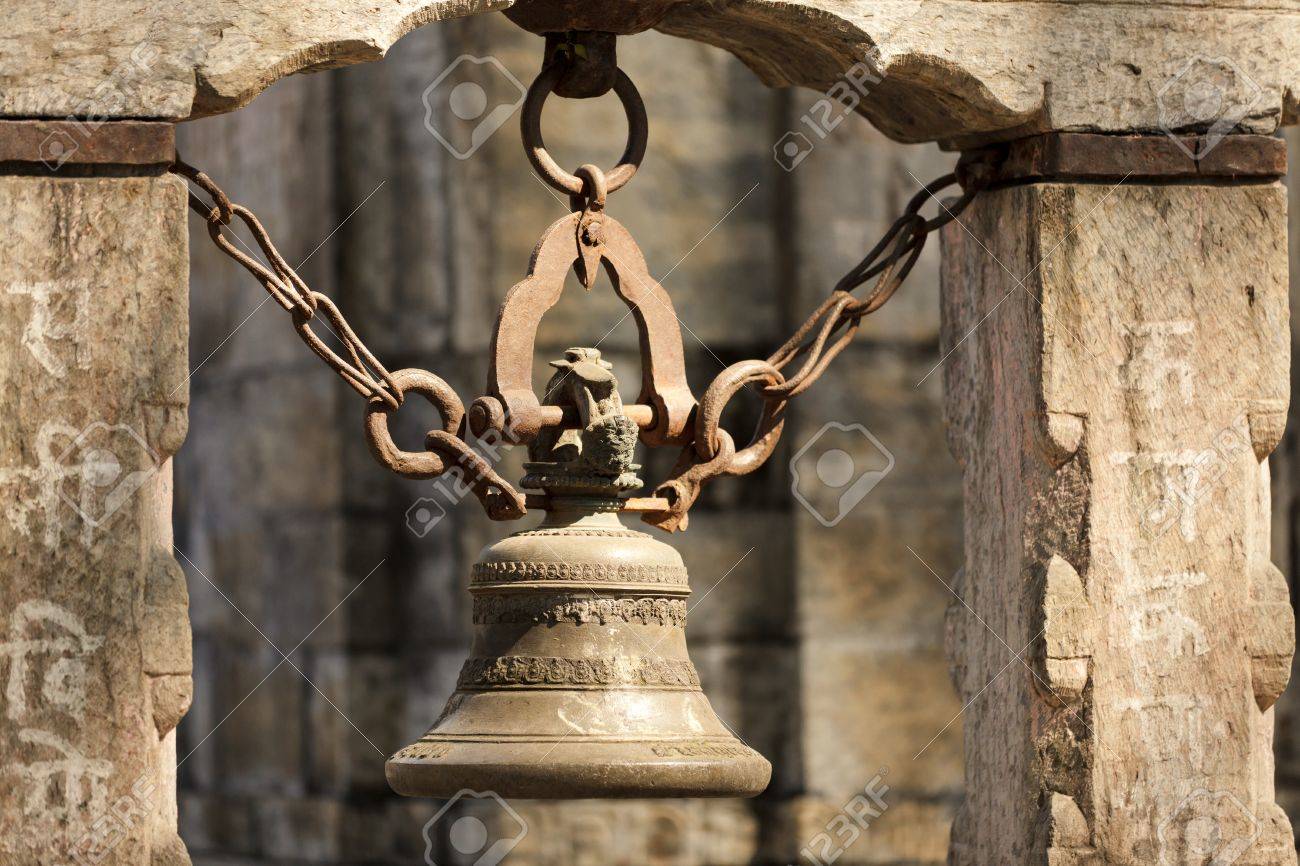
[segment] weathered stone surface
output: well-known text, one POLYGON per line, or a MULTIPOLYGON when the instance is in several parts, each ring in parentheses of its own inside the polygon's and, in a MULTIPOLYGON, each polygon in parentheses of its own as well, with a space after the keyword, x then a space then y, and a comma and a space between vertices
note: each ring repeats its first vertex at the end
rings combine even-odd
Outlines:
POLYGON ((151 675, 180 675, 188 678, 193 666, 191 633, 188 613, 189 599, 184 572, 169 551, 155 555, 147 574, 142 607, 143 626, 141 639, 144 671, 151 675))
POLYGON ((1172 186, 1040 184, 990 193, 945 234, 945 324, 947 411, 965 465, 966 525, 965 608, 949 618, 959 687, 966 709, 967 796, 953 832, 953 863, 1180 863, 1195 850, 1192 834, 1212 826, 1214 854, 1244 864, 1295 863, 1291 828, 1274 800, 1269 700, 1280 687, 1279 663, 1294 647, 1290 618, 1274 608, 1277 584, 1268 561, 1268 473, 1256 443, 1251 406, 1284 407, 1288 391, 1285 194, 1280 185, 1172 186), (1048 424, 1043 412, 1081 418, 1081 425, 1048 424))
MULTIPOLYGON (((1288 408, 1289 415, 1285 435, 1269 461, 1271 480, 1273 515, 1271 547, 1274 561, 1288 577, 1292 587, 1300 568, 1300 548, 1297 544, 1296 526, 1300 520, 1300 420, 1295 416, 1300 410, 1300 401, 1292 400, 1288 408)), ((1291 815, 1300 813, 1300 689, 1285 690, 1275 705, 1278 800, 1291 815)), ((1291 307, 1295 310, 1300 304, 1300 186, 1296 164, 1293 160, 1287 182, 1288 196, 1291 307)), ((1287 129, 1286 140, 1292 149, 1300 147, 1300 129, 1287 129)), ((1291 341, 1293 365, 1300 354, 1296 346, 1297 336, 1293 328, 1291 341)))
MULTIPOLYGON (((304 705, 313 688, 266 643, 245 648, 238 654, 219 655, 210 692, 195 699, 208 702, 215 712, 211 727, 194 726, 193 734, 185 738, 184 753, 196 750, 194 761, 201 755, 212 763, 212 775, 226 781, 225 789, 249 794, 267 791, 279 793, 300 793, 305 789, 303 767, 306 758, 302 743, 309 734, 300 724, 286 724, 285 720, 304 718, 304 705), (238 713, 227 721, 222 720, 238 706, 238 713)), ((303 661, 295 659, 300 668, 303 661)))
POLYGON ((151 678, 152 716, 159 736, 165 736, 173 731, 192 703, 193 691, 192 679, 189 675, 181 676, 156 676, 151 678))
POLYGON ((857 788, 836 799, 805 796, 781 803, 775 822, 784 832, 768 834, 764 863, 796 864, 813 862, 811 858, 848 866, 892 866, 896 864, 944 863, 947 854, 948 830, 952 820, 953 802, 925 800, 895 786, 888 772, 880 776, 861 780, 857 788), (850 814, 858 815, 866 826, 865 830, 850 814), (856 795, 864 799, 855 803, 856 795))
POLYGON ((181 790, 179 797, 181 824, 181 834, 187 843, 196 863, 212 852, 219 852, 230 855, 252 854, 256 849, 256 823, 250 803, 243 798, 197 793, 181 790))
POLYGON ((960 0, 892 0, 882 3, 819 2, 790 4, 744 3, 723 6, 701 3, 677 7, 659 27, 666 32, 708 42, 733 51, 771 85, 803 84, 823 91, 847 79, 862 111, 885 133, 901 141, 939 140, 959 144, 1047 131, 1133 131, 1207 127, 1222 114, 1197 121, 1187 109, 1197 107, 1189 83, 1225 96, 1249 131, 1271 132, 1280 122, 1295 123, 1299 63, 1279 46, 1293 44, 1300 31, 1300 16, 1293 5, 1274 9, 1230 3, 1215 6, 1046 3, 983 3, 960 0), (865 59, 856 76, 867 85, 856 87, 846 72, 865 59))
POLYGON ((159 726, 151 673, 167 673, 188 681, 189 663, 184 589, 171 562, 171 462, 185 432, 186 252, 184 188, 175 178, 52 179, 0 177, 0 254, 6 269, 0 284, 0 389, 7 403, 0 421, 0 484, 7 505, 0 526, 5 578, 0 581, 0 658, 7 680, 0 736, 6 782, 0 798, 0 861, 44 866, 78 861, 137 866, 176 849, 173 740, 167 734, 183 707, 173 706, 159 726))
POLYGON ((704 512, 692 518, 692 532, 676 535, 671 539, 683 557, 691 577, 692 592, 688 635, 692 648, 723 642, 782 642, 795 635, 793 586, 789 576, 794 563, 788 516, 785 512, 731 512, 704 512))
MULTIPOLYGON (((1115 131, 1206 128, 1227 114, 1252 131, 1269 132, 1282 122, 1295 122, 1300 63, 1291 47, 1300 33, 1300 12, 1292 2, 1273 7, 1235 3, 1155 5, 891 0, 881 3, 753 0, 722 5, 701 1, 678 5, 658 27, 664 31, 726 48, 738 55, 770 85, 800 84, 824 90, 849 76, 853 85, 842 93, 886 133, 902 141, 969 141, 1050 130, 1115 131), (1205 108, 1205 83, 1223 93, 1222 108, 1205 108)), ((277 1, 187 3, 183 10, 138 0, 106 10, 64 0, 54 7, 19 13, 1 42, 0 113, 17 116, 183 117, 235 109, 284 74, 378 59, 400 35, 428 21, 505 8, 498 0, 410 0, 377 6, 345 0, 305 8, 277 1), (56 51, 66 61, 54 67, 47 61, 56 51)))
POLYGON ((344 819, 344 804, 334 799, 313 797, 271 798, 264 801, 259 810, 260 849, 265 857, 272 859, 314 862, 337 862, 341 857, 341 826, 344 819))
POLYGON ((432 21, 506 6, 495 0, 408 0, 378 5, 347 1, 323 5, 189 1, 179 5, 137 0, 108 7, 64 0, 16 17, 1 42, 0 113, 13 116, 138 117, 177 118, 234 110, 285 74, 380 59, 391 44, 413 28, 432 21))
MULTIPOLYGON (((952 695, 943 652, 944 618, 960 550, 960 509, 957 466, 943 451, 940 374, 926 375, 936 365, 934 323, 926 321, 925 307, 937 303, 936 271, 919 268, 906 286, 916 305, 875 326, 877 335, 894 325, 901 333, 897 344, 869 338, 846 352, 821 383, 801 397, 787 428, 794 466, 800 473, 795 516, 799 646, 803 778, 808 799, 793 837, 799 844, 785 862, 803 862, 797 848, 808 844, 824 862, 828 853, 812 842, 847 804, 880 771, 889 787, 887 809, 861 838, 844 845, 848 832, 831 836, 845 863, 944 862, 948 829, 961 787, 961 723, 953 722, 963 703, 952 695), (853 470, 848 484, 828 484, 818 472, 825 454, 850 454, 853 470)), ((868 196, 863 206, 878 209, 883 224, 888 206, 868 196)), ((902 180, 891 205, 901 207, 902 180)))

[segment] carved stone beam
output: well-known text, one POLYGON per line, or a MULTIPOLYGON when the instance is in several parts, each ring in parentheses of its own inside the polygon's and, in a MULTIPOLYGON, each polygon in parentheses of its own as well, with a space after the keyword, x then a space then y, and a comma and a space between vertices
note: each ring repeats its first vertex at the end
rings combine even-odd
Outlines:
MULTIPOLYGON (((1137 132, 1170 129, 1204 131, 1228 121, 1248 132, 1267 133, 1296 120, 1300 87, 1300 11, 1293 3, 1249 5, 1221 0, 1193 5, 1162 3, 973 2, 969 0, 834 0, 710 2, 701 0, 656 3, 572 3, 576 25, 628 33, 655 21, 658 30, 726 48, 773 86, 800 85, 825 90, 845 78, 844 97, 888 135, 902 141, 938 140, 960 147, 1047 131, 1137 132)), ((160 4, 147 0, 124 0, 110 5, 59 0, 51 4, 17 6, 0 41, 0 115, 27 117, 93 116, 179 119, 232 110, 284 75, 378 59, 403 34, 430 21, 507 8, 504 0, 404 0, 381 4, 349 0, 305 4, 283 0, 210 0, 160 4)), ((565 2, 523 2, 510 14, 534 29, 567 17, 565 2)))

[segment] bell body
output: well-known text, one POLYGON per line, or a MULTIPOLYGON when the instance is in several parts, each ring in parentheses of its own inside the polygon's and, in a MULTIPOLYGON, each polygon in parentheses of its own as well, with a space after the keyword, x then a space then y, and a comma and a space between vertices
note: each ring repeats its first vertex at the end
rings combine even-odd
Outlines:
POLYGON ((465 788, 511 797, 554 798, 754 796, 766 788, 772 768, 764 758, 734 737, 709 706, 687 652, 684 629, 689 591, 686 570, 678 553, 666 544, 622 525, 611 499, 594 496, 555 496, 544 524, 501 539, 484 550, 472 572, 474 638, 455 691, 432 730, 394 755, 385 766, 390 786, 402 795, 448 798, 465 788))

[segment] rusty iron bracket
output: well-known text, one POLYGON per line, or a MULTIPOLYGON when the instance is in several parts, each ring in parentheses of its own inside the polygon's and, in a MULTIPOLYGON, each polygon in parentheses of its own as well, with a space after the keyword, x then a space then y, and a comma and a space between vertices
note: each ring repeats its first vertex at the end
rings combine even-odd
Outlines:
POLYGON ((122 168, 165 170, 176 158, 174 124, 167 122, 128 120, 101 121, 88 119, 33 120, 0 120, 0 166, 13 169, 33 168, 56 174, 86 174, 92 171, 122 168))
POLYGON ((967 157, 984 153, 998 153, 992 184, 1005 185, 1050 181, 1116 182, 1123 180, 1153 183, 1185 181, 1191 179, 1226 182, 1234 181, 1259 182, 1279 179, 1286 174, 1286 141, 1266 135, 1248 134, 1227 135, 1213 142, 1196 135, 1173 137, 1163 134, 1139 135, 1108 135, 1085 133, 1049 133, 966 152, 967 157))
POLYGON ((545 65, 560 65, 564 71, 554 86, 554 93, 560 97, 581 99, 599 97, 610 91, 615 85, 618 73, 616 50, 616 35, 608 32, 568 31, 561 33, 546 33, 545 65))
MULTIPOLYGON (((569 270, 584 257, 579 231, 583 214, 574 212, 556 221, 546 230, 533 253, 526 278, 511 289, 499 310, 491 345, 487 394, 471 404, 469 426, 479 437, 490 429, 500 432, 509 442, 530 442, 544 428, 566 423, 560 407, 544 406, 531 387, 537 328, 544 314, 559 301, 569 270)), ((629 233, 618 221, 606 215, 602 219, 598 253, 615 290, 631 310, 639 332, 642 357, 642 387, 636 404, 624 407, 628 416, 641 428, 640 439, 650 446, 688 443, 692 434, 691 419, 696 403, 686 379, 682 336, 670 297, 649 274, 643 255, 629 233)))

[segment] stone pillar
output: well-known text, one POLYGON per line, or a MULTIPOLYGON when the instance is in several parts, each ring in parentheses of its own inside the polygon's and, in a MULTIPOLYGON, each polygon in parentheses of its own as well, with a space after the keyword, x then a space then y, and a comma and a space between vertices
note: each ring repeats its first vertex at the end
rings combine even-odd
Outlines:
POLYGON ((966 800, 954 826, 951 859, 954 864, 1296 863, 1291 826, 1273 797, 1272 708, 1288 677, 1295 630, 1285 580, 1269 560, 1269 455, 1281 436, 1289 393, 1286 209, 1277 140, 1227 139, 1200 165, 1177 159, 1166 139, 1112 139, 1071 164, 1096 143, 1062 136, 1012 165, 1010 186, 983 195, 944 235, 944 350, 950 444, 964 471, 966 562, 949 618, 950 657, 965 709, 966 800), (1140 168, 1145 178, 1123 180, 1126 165, 1140 168), (1050 179, 1023 183, 1016 172, 1050 179))
POLYGON ((80 863, 174 866, 190 862, 176 831, 174 728, 190 703, 191 663, 185 579, 171 552, 172 457, 185 436, 187 397, 187 212, 184 183, 162 172, 173 151, 170 124, 0 122, 0 149, 6 170, 0 178, 0 259, 5 263, 0 282, 0 486, 6 503, 0 531, 4 578, 0 583, 0 659, 5 683, 0 721, 0 861, 44 866, 80 863))
MULTIPOLYGON (((1290 406, 1286 434, 1270 459, 1272 484, 1273 526, 1272 559, 1289 577, 1294 599, 1297 578, 1300 574, 1300 547, 1296 529, 1300 516, 1300 427, 1295 417, 1300 401, 1293 400, 1290 406)), ((1275 748, 1277 763, 1278 800, 1289 814, 1295 814, 1300 802, 1300 690, 1288 689, 1276 704, 1277 726, 1275 748)), ((1300 173, 1293 162, 1288 172, 1290 243, 1290 293, 1293 310, 1300 302, 1300 173)), ((1290 147, 1300 146, 1300 129, 1290 128, 1285 132, 1290 147)), ((1292 349, 1293 385, 1300 378, 1295 375, 1294 366, 1300 354, 1296 347, 1296 334, 1292 331, 1292 349)))

